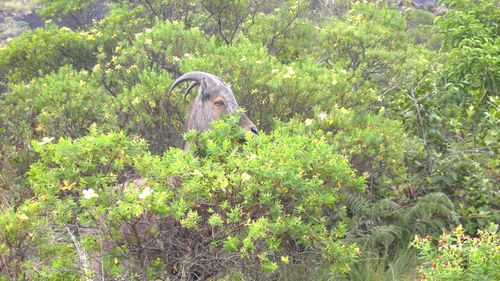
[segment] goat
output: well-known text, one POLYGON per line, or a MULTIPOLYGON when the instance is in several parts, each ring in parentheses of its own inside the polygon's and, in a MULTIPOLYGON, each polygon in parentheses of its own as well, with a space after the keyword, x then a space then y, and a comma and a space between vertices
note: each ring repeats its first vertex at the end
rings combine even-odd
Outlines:
MULTIPOLYGON (((182 82, 189 81, 193 81, 186 90, 187 95, 195 86, 199 85, 199 91, 189 108, 189 112, 185 127, 185 131, 193 130, 200 131, 206 131, 210 129, 210 123, 214 120, 218 118, 223 114, 229 114, 234 113, 240 108, 235 98, 230 85, 223 82, 221 78, 205 72, 197 71, 192 71, 181 76, 173 82, 170 88, 169 93, 182 82)), ((240 126, 250 131, 255 134, 258 134, 258 130, 254 124, 245 113, 242 113, 240 120, 240 126)))

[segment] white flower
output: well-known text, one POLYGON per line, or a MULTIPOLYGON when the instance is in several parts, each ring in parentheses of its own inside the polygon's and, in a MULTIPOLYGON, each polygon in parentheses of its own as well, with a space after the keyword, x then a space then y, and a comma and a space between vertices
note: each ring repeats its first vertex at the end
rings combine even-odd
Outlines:
POLYGON ((325 120, 326 120, 328 115, 326 114, 327 113, 321 112, 318 116, 320 120, 324 121, 325 120))
POLYGON ((313 120, 311 119, 306 119, 304 122, 305 126, 310 126, 312 124, 313 120))
POLYGON ((41 145, 42 145, 52 142, 54 139, 54 137, 49 137, 51 138, 47 137, 43 137, 41 142, 38 143, 41 145))
POLYGON ((251 179, 251 175, 247 174, 249 173, 244 172, 243 174, 242 172, 241 179, 243 182, 246 181, 247 181, 251 179))
POLYGON ((92 198, 97 198, 98 196, 92 188, 85 190, 83 190, 83 198, 87 200, 88 200, 92 198))
POLYGON ((151 195, 152 193, 151 189, 148 187, 146 187, 139 195, 139 199, 143 200, 144 199, 151 195))

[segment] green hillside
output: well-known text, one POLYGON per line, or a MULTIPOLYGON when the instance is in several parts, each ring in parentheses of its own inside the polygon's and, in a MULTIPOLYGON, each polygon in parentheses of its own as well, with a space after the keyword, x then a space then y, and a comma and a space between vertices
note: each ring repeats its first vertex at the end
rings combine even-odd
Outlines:
POLYGON ((0 280, 455 280, 500 280, 500 156, 500 38, 500 8, 497 0, 396 1, 312 0, 42 0, 38 1, 3 1, 0 5, 0 280), (196 80, 188 94, 189 82, 170 90, 171 84, 183 74, 198 70, 212 74, 196 80), (242 114, 247 116, 261 133, 257 135, 243 128, 242 114), (211 125, 209 131, 192 131, 188 119, 211 125), (241 108, 235 109, 231 92, 241 108), (202 117, 192 117, 197 109, 202 117))

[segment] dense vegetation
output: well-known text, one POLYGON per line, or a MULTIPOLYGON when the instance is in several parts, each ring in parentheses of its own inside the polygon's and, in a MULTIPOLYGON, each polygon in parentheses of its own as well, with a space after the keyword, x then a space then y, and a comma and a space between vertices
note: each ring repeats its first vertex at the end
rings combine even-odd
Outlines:
POLYGON ((410 1, 230 0, 128 0, 96 1, 41 0, 36 12, 47 21, 44 27, 22 33, 0 48, 0 280, 196 280, 416 280, 500 280, 500 268, 498 224, 500 220, 500 99, 497 92, 500 81, 500 11, 496 0, 447 0, 431 11, 409 8, 410 1), (195 70, 210 72, 231 83, 238 102, 263 133, 254 138, 238 128, 238 116, 226 116, 213 124, 211 132, 182 132, 190 97, 179 90, 167 95, 169 86, 180 74, 195 70), (183 138, 192 143, 188 152, 179 149, 183 138), (74 19, 71 29, 60 25, 74 19), (92 18, 102 9, 103 19, 92 18))

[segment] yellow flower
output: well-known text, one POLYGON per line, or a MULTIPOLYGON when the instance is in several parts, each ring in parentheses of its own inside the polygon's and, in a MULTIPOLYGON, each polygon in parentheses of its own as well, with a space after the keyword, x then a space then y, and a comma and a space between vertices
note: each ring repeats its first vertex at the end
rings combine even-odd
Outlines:
POLYGON ((29 219, 27 215, 23 213, 19 213, 21 214, 17 214, 17 217, 20 219, 18 220, 25 221, 29 219))
POLYGON ((140 103, 140 99, 137 97, 135 97, 133 101, 132 99, 132 105, 138 105, 140 103))
POLYGON ((289 257, 287 256, 281 256, 281 261, 285 264, 289 264, 289 257))
POLYGON ((203 177, 203 175, 199 170, 195 169, 191 174, 196 176, 203 177))
POLYGON ((313 120, 311 119, 306 119, 304 122, 305 126, 310 126, 313 122, 313 120))
POLYGON ((221 187, 224 191, 227 186, 228 188, 229 183, 228 179, 224 177, 221 182, 221 187))
POLYGON ((76 184, 76 182, 71 182, 66 180, 63 182, 64 184, 61 188, 61 190, 72 190, 72 189, 76 184))

